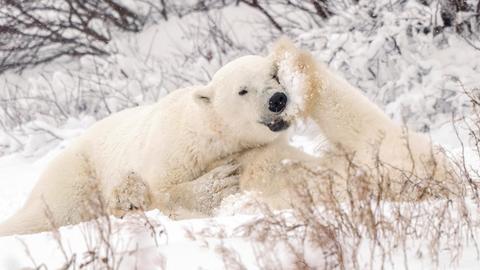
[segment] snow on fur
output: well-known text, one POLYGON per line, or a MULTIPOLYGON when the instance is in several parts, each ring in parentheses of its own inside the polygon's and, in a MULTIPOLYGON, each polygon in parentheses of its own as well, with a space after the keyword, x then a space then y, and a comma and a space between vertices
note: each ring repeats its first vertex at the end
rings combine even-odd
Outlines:
POLYGON ((306 87, 306 78, 305 74, 301 72, 298 68, 295 63, 295 55, 291 52, 286 51, 279 56, 278 63, 278 77, 282 85, 286 88, 289 95, 290 100, 290 104, 287 110, 287 115, 297 116, 300 112, 304 111, 305 106, 305 102, 308 97, 305 91, 306 87))

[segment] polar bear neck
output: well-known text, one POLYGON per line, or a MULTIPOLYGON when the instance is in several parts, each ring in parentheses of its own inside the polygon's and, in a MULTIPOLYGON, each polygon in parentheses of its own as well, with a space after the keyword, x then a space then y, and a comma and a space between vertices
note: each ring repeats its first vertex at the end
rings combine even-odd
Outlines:
POLYGON ((194 107, 187 110, 185 118, 192 127, 184 131, 190 134, 186 136, 191 138, 190 142, 186 142, 191 157, 199 167, 208 166, 210 162, 241 151, 251 147, 253 143, 249 142, 238 136, 237 132, 231 130, 224 120, 213 111, 206 111, 199 107, 194 107))
POLYGON ((370 101, 356 88, 330 70, 324 64, 318 64, 316 76, 319 81, 318 85, 316 89, 315 104, 312 108, 311 116, 317 123, 327 139, 334 145, 340 145, 346 150, 355 151, 365 146, 361 144, 370 144, 379 140, 388 132, 400 129, 400 127, 394 124, 377 105, 370 101))
MULTIPOLYGON (((135 166, 136 171, 144 172, 143 176, 153 190, 163 191, 173 185, 190 181, 202 175, 210 164, 219 159, 241 150, 242 145, 229 138, 228 134, 224 134, 221 125, 217 126, 220 132, 211 129, 210 125, 217 127, 214 123, 214 115, 193 103, 188 106, 184 99, 172 95, 155 105, 158 110, 162 111, 168 106, 169 116, 173 115, 176 117, 168 117, 164 114, 158 113, 149 121, 152 125, 145 134, 147 143, 142 148, 142 154, 135 166)), ((187 99, 190 93, 178 93, 187 95, 187 99)))

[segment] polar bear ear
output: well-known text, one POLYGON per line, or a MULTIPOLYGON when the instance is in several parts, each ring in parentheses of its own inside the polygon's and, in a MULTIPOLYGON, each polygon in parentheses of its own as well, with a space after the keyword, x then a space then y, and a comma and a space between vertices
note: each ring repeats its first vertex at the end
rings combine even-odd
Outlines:
POLYGON ((209 87, 204 87, 200 89, 199 89, 194 92, 194 98, 197 103, 201 105, 206 105, 210 104, 213 97, 213 90, 209 87))

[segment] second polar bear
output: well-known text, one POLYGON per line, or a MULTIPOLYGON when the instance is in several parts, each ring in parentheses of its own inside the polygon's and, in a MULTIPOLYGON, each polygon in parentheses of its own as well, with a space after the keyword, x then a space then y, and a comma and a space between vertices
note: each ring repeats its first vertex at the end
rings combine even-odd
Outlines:
MULTIPOLYGON (((85 207, 85 201, 96 200, 91 196, 99 196, 106 204, 107 211, 113 213, 134 208, 150 209, 157 208, 168 214, 177 214, 183 210, 194 210, 208 213, 213 203, 212 193, 232 193, 239 183, 228 177, 236 168, 226 165, 218 172, 211 172, 220 180, 214 180, 208 175, 202 177, 210 163, 239 151, 260 146, 272 141, 289 126, 294 114, 293 103, 288 101, 288 93, 279 83, 276 73, 277 69, 271 57, 246 56, 233 61, 217 71, 209 84, 176 90, 155 104, 128 109, 110 116, 94 125, 55 158, 46 168, 22 209, 0 226, 0 235, 36 232, 67 224, 74 224, 92 217, 85 207)), ((185 211, 185 217, 192 212, 185 211)))
POLYGON ((287 86, 293 74, 302 83, 296 93, 304 93, 300 100, 304 100, 302 115, 312 119, 319 127, 330 147, 320 158, 313 157, 289 145, 284 135, 268 145, 246 151, 236 159, 240 165, 240 186, 242 190, 257 192, 262 200, 274 208, 282 208, 291 206, 291 196, 298 192, 297 188, 302 185, 310 192, 315 193, 317 198, 335 196, 341 200, 350 194, 354 193, 353 189, 362 186, 371 192, 383 192, 383 198, 394 200, 418 200, 434 197, 447 197, 459 195, 463 191, 442 148, 433 146, 427 135, 410 132, 387 117, 385 113, 359 91, 325 65, 317 62, 310 53, 297 49, 289 40, 280 40, 274 53, 280 70, 294 69, 288 73, 279 75, 281 83, 287 86))

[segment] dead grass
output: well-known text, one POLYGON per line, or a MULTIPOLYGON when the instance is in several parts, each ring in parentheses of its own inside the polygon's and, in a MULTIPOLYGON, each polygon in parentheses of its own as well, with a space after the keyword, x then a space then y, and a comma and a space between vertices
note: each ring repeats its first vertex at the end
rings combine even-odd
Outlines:
MULTIPOLYGON (((392 179, 388 172, 392 168, 378 160, 375 167, 367 169, 353 162, 351 156, 346 154, 342 157, 347 161, 347 173, 344 180, 347 184, 346 197, 339 197, 335 191, 332 172, 312 170, 306 167, 313 179, 321 179, 320 184, 312 187, 311 183, 299 182, 294 190, 298 199, 287 211, 274 211, 265 205, 257 203, 263 215, 237 227, 233 232, 227 232, 220 226, 213 225, 200 232, 186 231, 192 240, 201 241, 220 255, 226 269, 247 269, 246 263, 237 249, 227 244, 224 238, 239 237, 251 243, 257 268, 264 269, 410 269, 414 260, 421 259, 435 269, 442 265, 456 266, 467 248, 480 258, 479 240, 480 232, 480 201, 478 192, 480 175, 479 167, 468 162, 467 149, 471 145, 476 156, 480 161, 480 90, 465 92, 471 100, 472 114, 454 122, 455 132, 461 146, 461 154, 451 158, 451 175, 461 193, 443 191, 452 189, 452 182, 446 182, 447 186, 433 179, 435 171, 442 168, 435 165, 432 173, 421 177, 409 171, 404 171, 399 178, 392 179), (390 183, 400 180, 406 187, 393 197, 390 183), (460 126, 466 129, 469 136, 468 141, 463 140, 460 134, 460 126), (221 239, 214 247, 205 239, 221 239), (397 199, 405 193, 414 193, 415 197, 407 194, 408 200, 397 199)), ((90 202, 91 209, 97 218, 83 230, 84 241, 88 251, 82 254, 71 253, 65 248, 61 231, 54 229, 52 235, 58 244, 64 258, 63 269, 119 269, 122 263, 116 240, 118 235, 102 199, 98 197, 90 202)), ((152 237, 167 233, 162 226, 152 221, 144 214, 138 214, 137 218, 152 237)), ((48 269, 46 265, 35 262, 24 243, 34 269, 48 269)))
MULTIPOLYGON (((77 240, 82 242, 81 252, 77 252, 76 249, 71 247, 72 243, 69 239, 65 238, 65 232, 57 225, 50 209, 47 204, 45 213, 50 223, 51 231, 50 235, 57 245, 59 253, 62 257, 62 265, 58 268, 53 269, 71 270, 76 269, 101 269, 110 270, 125 269, 124 263, 124 259, 128 257, 130 258, 137 256, 138 251, 138 243, 135 243, 134 239, 125 239, 125 235, 133 238, 137 235, 147 234, 158 248, 160 239, 168 241, 168 236, 165 227, 160 223, 149 218, 143 210, 136 211, 131 213, 124 219, 120 220, 112 216, 104 199, 98 191, 93 190, 89 199, 82 207, 85 209, 85 220, 91 221, 77 225, 81 237, 77 240)), ((26 241, 19 237, 18 239, 25 248, 25 252, 31 263, 32 267, 27 269, 43 270, 52 269, 47 263, 37 263, 26 241)), ((159 267, 164 268, 166 260, 160 255, 159 267)), ((77 246, 78 242, 73 244, 77 246)))
MULTIPOLYGON (((236 233, 251 242, 256 248, 256 256, 257 266, 262 269, 411 269, 414 260, 421 259, 435 269, 442 265, 456 266, 461 259, 466 249, 473 250, 476 258, 480 258, 478 238, 480 234, 480 202, 478 192, 480 180, 480 172, 478 164, 471 164, 467 159, 467 146, 472 146, 476 156, 480 161, 480 90, 473 90, 466 93, 471 100, 472 114, 452 123, 461 146, 461 153, 457 156, 450 156, 450 164, 429 164, 430 172, 425 175, 420 176, 415 173, 415 166, 426 166, 427 164, 413 164, 412 169, 391 175, 392 167, 378 159, 374 168, 366 168, 353 162, 353 158, 347 154, 343 156, 347 168, 344 180, 346 184, 346 196, 340 196, 335 192, 334 171, 319 171, 304 167, 312 177, 307 181, 295 183, 295 202, 288 211, 274 211, 259 202, 257 206, 263 214, 260 218, 238 227, 236 233), (448 170, 448 181, 440 181, 435 178, 438 170, 448 170), (466 129, 470 137, 465 142, 459 132, 460 126, 466 129), (311 186, 312 178, 317 185, 311 186), (402 189, 396 189, 395 185, 400 185, 402 189)), ((227 253, 238 251, 221 248, 221 254, 225 261, 226 270, 233 264, 238 265, 238 261, 234 255, 227 253)), ((223 237, 213 228, 203 232, 205 237, 223 237)), ((407 140, 406 147, 410 146, 407 140)))

